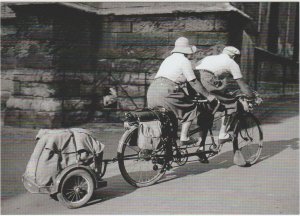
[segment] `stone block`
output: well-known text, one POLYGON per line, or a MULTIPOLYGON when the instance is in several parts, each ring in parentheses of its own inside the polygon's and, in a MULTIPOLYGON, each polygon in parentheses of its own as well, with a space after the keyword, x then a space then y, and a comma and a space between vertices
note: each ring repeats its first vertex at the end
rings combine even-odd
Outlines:
POLYGON ((1 52, 2 56, 14 56, 15 54, 15 46, 19 41, 16 35, 2 35, 2 32, 1 34, 1 52))
POLYGON ((78 77, 81 83, 94 83, 97 79, 96 80, 97 74, 98 73, 94 72, 92 73, 83 73, 77 74, 78 77))
POLYGON ((188 38, 190 43, 191 44, 195 45, 200 46, 200 45, 205 46, 220 44, 227 44, 229 39, 229 34, 225 32, 175 32, 171 33, 167 33, 169 34, 169 46, 174 46, 174 44, 177 38, 183 36, 188 38))
POLYGON ((20 123, 19 118, 20 114, 20 110, 14 110, 6 109, 4 113, 4 125, 20 127, 20 123))
POLYGON ((198 19, 196 20, 185 20, 185 31, 198 31, 202 32, 215 30, 214 29, 214 20, 212 19, 198 19))
POLYGON ((146 84, 149 85, 151 84, 155 77, 156 73, 147 73, 146 76, 146 84))
POLYGON ((169 32, 168 35, 168 44, 166 45, 171 46, 175 47, 174 46, 175 42, 177 39, 177 38, 182 37, 187 37, 189 39, 189 43, 195 45, 197 45, 198 34, 201 34, 198 32, 189 32, 183 31, 181 32, 169 32))
POLYGON ((0 92, 1 100, 1 110, 4 110, 6 107, 6 103, 7 101, 10 97, 12 93, 8 91, 2 91, 0 92))
POLYGON ((4 79, 1 75, 1 91, 6 91, 13 92, 14 88, 14 82, 10 79, 4 79))
POLYGON ((97 96, 104 95, 105 89, 105 88, 102 83, 98 84, 97 83, 95 84, 80 84, 80 96, 82 97, 93 96, 97 96))
POLYGON ((183 31, 185 28, 185 23, 180 21, 175 21, 147 21, 133 22, 133 32, 166 32, 183 31))
POLYGON ((8 25, 2 24, 1 27, 1 36, 6 36, 14 35, 18 32, 17 31, 16 25, 11 25, 13 24, 8 25))
POLYGON ((19 111, 19 123, 20 127, 27 128, 31 128, 42 127, 42 128, 46 127, 50 127, 51 123, 47 117, 45 116, 44 115, 42 119, 36 112, 32 111, 22 110, 23 111, 19 111))
POLYGON ((207 46, 197 46, 198 50, 198 52, 194 54, 194 61, 197 62, 201 60, 203 58, 207 56, 220 54, 225 46, 224 44, 219 44, 221 45, 207 46))
MULTIPOLYGON (((124 51, 122 47, 114 47, 110 48, 106 47, 100 47, 99 50, 98 58, 101 59, 111 59, 124 58, 124 51)), ((110 68, 105 68, 108 69, 110 68)))
POLYGON ((19 83, 19 86, 18 91, 15 91, 15 94, 28 96, 43 97, 51 97, 55 96, 57 88, 58 87, 54 84, 33 83, 29 82, 21 82, 23 83, 19 83))
POLYGON ((131 73, 125 72, 127 73, 122 73, 122 75, 119 79, 119 82, 122 84, 140 85, 144 85, 145 81, 145 73, 131 73))
POLYGON ((14 127, 33 128, 56 128, 61 127, 62 119, 61 114, 56 112, 44 112, 26 111, 9 109, 5 111, 4 122, 5 125, 14 126, 14 127))
POLYGON ((21 68, 28 68, 41 69, 45 69, 52 68, 52 57, 41 54, 30 54, 25 57, 21 58, 17 61, 17 66, 21 68))
POLYGON ((139 72, 140 70, 140 60, 134 59, 118 59, 114 61, 112 65, 112 70, 118 72, 139 72))
POLYGON ((154 58, 156 57, 156 53, 157 47, 153 46, 123 46, 122 49, 122 55, 125 56, 127 57, 125 58, 145 59, 154 58))
POLYGON ((128 94, 131 97, 144 97, 146 94, 145 90, 145 86, 128 85, 121 85, 122 88, 119 87, 118 90, 118 94, 117 92, 118 97, 128 97, 128 94))
POLYGON ((62 80, 63 77, 59 75, 54 71, 56 70, 48 70, 30 69, 21 69, 19 68, 15 70, 13 78, 14 81, 27 82, 42 82, 44 83, 58 81, 62 80))
POLYGON ((118 98, 119 106, 120 109, 125 111, 126 110, 136 110, 138 108, 144 108, 145 104, 145 99, 144 97, 138 98, 131 98, 131 99, 127 97, 125 98, 118 98))
POLYGON ((11 96, 8 100, 6 104, 9 109, 27 110, 31 110, 39 112, 40 111, 48 112, 52 112, 61 111, 62 107, 62 101, 57 99, 51 98, 40 98, 26 97, 28 98, 22 97, 17 97, 11 96))
POLYGON ((128 46, 161 46, 168 45, 168 33, 160 32, 146 32, 144 33, 116 33, 117 35, 117 42, 116 40, 117 45, 128 46))
POLYGON ((108 33, 104 32, 100 34, 99 40, 101 41, 100 46, 102 48, 115 48, 117 46, 119 38, 117 37, 120 35, 126 34, 127 35, 129 34, 130 36, 130 33, 108 33))
POLYGON ((30 16, 26 15, 28 16, 20 16, 20 19, 17 20, 17 24, 18 28, 22 30, 20 33, 19 37, 26 39, 32 39, 36 40, 47 39, 51 39, 53 36, 53 25, 51 20, 49 19, 42 19, 41 17, 35 16, 30 16))
POLYGON ((229 30, 228 28, 229 28, 228 20, 220 18, 216 18, 214 25, 214 31, 219 31, 223 32, 221 31, 225 32, 229 30))
POLYGON ((141 72, 150 73, 156 73, 158 70, 162 62, 162 60, 143 60, 141 63, 141 70, 140 70, 141 72))
MULTIPOLYGON (((29 60, 34 58, 38 59, 38 58, 44 62, 42 63, 52 64, 52 62, 53 52, 56 51, 54 45, 51 44, 50 41, 42 41, 26 40, 18 39, 15 44, 14 49, 15 54, 18 59, 21 59, 26 58, 25 60, 30 61, 29 60)), ((37 65, 40 62, 36 61, 37 65)))
POLYGON ((104 22, 103 25, 102 30, 103 28, 103 32, 131 32, 131 22, 104 22))
POLYGON ((66 111, 72 111, 83 110, 87 108, 91 103, 91 101, 90 100, 78 99, 66 99, 65 101, 64 99, 63 106, 63 110, 66 111))
POLYGON ((1 73, 1 79, 6 80, 13 80, 14 76, 14 75, 16 72, 16 70, 12 69, 8 69, 10 70, 2 70, 1 73))
POLYGON ((132 31, 135 32, 152 32, 157 31, 159 23, 160 22, 150 21, 143 21, 139 22, 133 22, 132 25, 132 31))
POLYGON ((229 39, 229 33, 219 32, 209 32, 204 33, 198 34, 197 41, 197 45, 214 45, 223 44, 227 44, 229 39))
POLYGON ((54 36, 53 27, 52 25, 40 24, 36 24, 38 25, 30 26, 27 30, 27 34, 25 35, 24 33, 23 37, 24 39, 27 38, 33 40, 51 40, 53 37, 54 36))
POLYGON ((3 57, 2 55, 1 60, 1 70, 11 69, 15 69, 17 66, 17 61, 16 57, 11 56, 5 57, 5 56, 3 57))
POLYGON ((102 72, 110 72, 112 69, 113 60, 111 59, 101 58, 103 59, 99 59, 97 62, 97 69, 101 71, 102 72))
POLYGON ((159 61, 163 62, 161 61, 163 60, 170 55, 171 55, 171 51, 173 50, 175 41, 174 40, 173 46, 163 46, 157 47, 156 52, 156 59, 162 59, 159 61))

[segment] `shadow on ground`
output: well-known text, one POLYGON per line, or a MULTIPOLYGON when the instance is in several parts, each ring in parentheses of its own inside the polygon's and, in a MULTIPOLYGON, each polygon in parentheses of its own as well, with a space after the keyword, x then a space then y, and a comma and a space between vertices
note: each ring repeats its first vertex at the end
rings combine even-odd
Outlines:
MULTIPOLYGON (((228 151, 216 156, 210 160, 209 164, 201 164, 197 161, 191 162, 183 166, 177 167, 174 166, 171 173, 167 172, 165 176, 156 184, 163 184, 176 179, 192 175, 197 175, 205 173, 215 169, 226 169, 236 165, 233 162, 233 151, 228 151)), ((123 196, 134 192, 137 188, 131 186, 123 179, 121 175, 117 175, 109 178, 103 178, 109 183, 109 187, 96 191, 92 200, 88 205, 92 205, 106 201, 114 198, 123 196)), ((264 142, 263 150, 259 160, 253 166, 278 154, 288 148, 295 150, 299 150, 299 138, 295 138, 288 140, 274 141, 264 142)), ((251 167, 246 167, 243 169, 251 169, 251 167)))
MULTIPOLYGON (((34 149, 35 143, 34 138, 39 129, 20 128, 1 126, 1 199, 13 197, 26 192, 21 181, 21 177, 25 170, 26 165, 34 149)), ((283 97, 279 99, 267 100, 264 103, 254 114, 260 119, 263 124, 274 124, 282 122, 285 119, 299 115, 299 99, 297 95, 292 97, 283 97)), ((92 123, 79 126, 91 130, 95 133, 95 137, 106 145, 104 152, 104 158, 110 158, 115 157, 118 141, 123 132, 122 128, 122 124, 115 124, 92 123)), ((207 172, 213 169, 226 168, 233 166, 232 151, 227 151, 211 159, 209 164, 204 164, 199 166, 199 162, 192 162, 182 167, 174 168, 174 178, 179 178, 188 175, 195 175, 207 172)), ((94 204, 108 200, 131 193, 137 189, 125 182, 120 174, 109 178, 104 178, 108 183, 108 187, 95 192, 94 198, 89 204, 94 204)), ((288 148, 299 149, 298 137, 290 140, 286 140, 265 142, 260 161, 258 163, 275 155, 288 148)), ((169 178, 164 178, 161 183, 167 180, 169 178)))

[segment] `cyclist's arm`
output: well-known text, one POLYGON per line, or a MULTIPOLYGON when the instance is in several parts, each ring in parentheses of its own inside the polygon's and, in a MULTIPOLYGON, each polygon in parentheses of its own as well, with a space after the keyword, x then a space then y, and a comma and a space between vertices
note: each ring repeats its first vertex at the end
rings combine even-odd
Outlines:
POLYGON ((236 79, 236 81, 240 88, 242 92, 243 93, 248 97, 250 98, 254 98, 255 96, 249 87, 246 83, 243 78, 238 78, 240 79, 236 79))
POLYGON ((189 83, 191 86, 196 92, 201 94, 205 97, 210 101, 214 100, 215 98, 215 96, 209 93, 204 87, 201 82, 200 82, 196 79, 192 79, 194 80, 189 81, 189 83))

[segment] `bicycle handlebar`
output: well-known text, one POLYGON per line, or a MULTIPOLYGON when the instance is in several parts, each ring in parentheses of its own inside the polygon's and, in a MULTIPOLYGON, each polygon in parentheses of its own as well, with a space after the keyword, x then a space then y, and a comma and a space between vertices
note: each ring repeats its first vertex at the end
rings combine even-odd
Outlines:
MULTIPOLYGON (((212 113, 213 115, 218 110, 221 104, 228 104, 233 103, 241 99, 244 101, 245 100, 246 100, 248 104, 250 109, 253 109, 253 105, 260 105, 262 102, 263 101, 259 96, 257 92, 255 92, 255 98, 253 99, 249 99, 248 100, 247 95, 243 94, 239 94, 234 96, 235 97, 230 98, 226 98, 221 96, 217 96, 217 104, 214 109, 212 113)), ((208 103, 210 102, 206 99, 199 98, 199 96, 196 96, 192 101, 192 102, 197 103, 208 103)))
MULTIPOLYGON (((206 103, 210 102, 206 99, 196 99, 198 98, 191 100, 195 103, 206 103)), ((215 114, 218 109, 219 108, 221 104, 220 100, 217 100, 217 104, 214 109, 212 113, 213 114, 215 114)))

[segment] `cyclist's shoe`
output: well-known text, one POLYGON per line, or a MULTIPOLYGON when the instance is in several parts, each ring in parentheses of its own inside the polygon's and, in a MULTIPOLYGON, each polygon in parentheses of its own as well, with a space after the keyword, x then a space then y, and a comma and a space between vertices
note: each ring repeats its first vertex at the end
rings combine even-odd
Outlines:
POLYGON ((227 142, 233 141, 231 140, 233 139, 229 136, 228 138, 223 139, 219 139, 218 141, 218 145, 221 145, 227 142))
POLYGON ((206 155, 206 154, 200 152, 202 151, 198 150, 196 151, 200 154, 196 155, 199 157, 199 161, 202 163, 209 163, 209 161, 206 155))
POLYGON ((232 140, 232 138, 229 134, 229 137, 224 139, 218 139, 218 144, 212 145, 210 148, 210 150, 217 152, 218 152, 220 148, 223 144, 227 142, 231 142, 232 140))
POLYGON ((212 144, 210 148, 209 148, 211 151, 218 152, 220 147, 220 145, 218 144, 214 144, 213 146, 212 144))
POLYGON ((185 141, 180 141, 180 146, 189 145, 191 145, 197 143, 199 140, 195 138, 191 137, 189 137, 189 139, 185 141))

